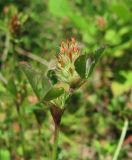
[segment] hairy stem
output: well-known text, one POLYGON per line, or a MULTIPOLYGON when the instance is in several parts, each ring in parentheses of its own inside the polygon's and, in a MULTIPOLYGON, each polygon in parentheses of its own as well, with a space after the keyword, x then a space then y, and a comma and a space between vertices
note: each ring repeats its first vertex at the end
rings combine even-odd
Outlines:
POLYGON ((120 153, 123 142, 128 128, 128 121, 126 118, 124 122, 124 127, 123 127, 120 139, 116 150, 114 155, 113 160, 117 160, 119 156, 119 152, 120 153))

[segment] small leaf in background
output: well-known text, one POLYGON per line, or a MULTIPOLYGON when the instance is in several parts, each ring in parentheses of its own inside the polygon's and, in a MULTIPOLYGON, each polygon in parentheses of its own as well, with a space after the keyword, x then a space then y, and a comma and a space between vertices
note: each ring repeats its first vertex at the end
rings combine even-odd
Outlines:
POLYGON ((112 29, 110 29, 106 31, 105 37, 104 37, 107 43, 114 44, 114 45, 122 43, 121 42, 121 37, 117 31, 112 29))
POLYGON ((13 76, 12 78, 11 78, 8 80, 7 89, 13 96, 16 96, 17 92, 17 87, 15 83, 13 76))
POLYGON ((118 81, 113 81, 111 85, 111 89, 113 94, 115 95, 113 96, 118 96, 124 93, 129 91, 130 89, 131 87, 132 89, 132 72, 130 71, 128 72, 124 71, 120 71, 120 75, 121 73, 122 77, 123 75, 126 80, 122 83, 118 81))
POLYGON ((53 89, 52 87, 46 95, 45 94, 44 100, 49 101, 54 99, 60 96, 64 93, 64 89, 63 88, 59 88, 53 87, 53 89))
POLYGON ((47 111, 45 107, 44 109, 44 106, 40 103, 35 103, 37 104, 29 105, 26 107, 26 114, 34 114, 39 125, 40 124, 41 125, 45 119, 47 115, 46 112, 47 111))
POLYGON ((26 108, 25 111, 26 114, 31 114, 35 112, 33 111, 41 108, 39 107, 41 106, 37 105, 37 103, 35 104, 31 104, 33 105, 27 104, 29 105, 24 108, 26 108))
POLYGON ((38 108, 40 109, 35 109, 34 112, 36 119, 39 125, 41 125, 44 121, 46 119, 47 113, 46 115, 46 110, 42 109, 44 108, 38 108))
POLYGON ((20 13, 19 16, 21 24, 23 24, 27 21, 28 17, 28 16, 29 15, 25 14, 20 13))
POLYGON ((120 18, 126 21, 130 20, 131 18, 131 12, 127 6, 123 3, 116 3, 112 5, 111 6, 111 10, 120 18))
POLYGON ((8 150, 4 149, 0 149, 0 160, 10 160, 11 159, 10 156, 10 152, 8 150))
POLYGON ((49 7, 49 11, 54 15, 60 17, 69 16, 71 13, 71 9, 70 5, 67 0, 62 0, 64 1, 60 0, 49 0, 49 4, 48 2, 49 7))

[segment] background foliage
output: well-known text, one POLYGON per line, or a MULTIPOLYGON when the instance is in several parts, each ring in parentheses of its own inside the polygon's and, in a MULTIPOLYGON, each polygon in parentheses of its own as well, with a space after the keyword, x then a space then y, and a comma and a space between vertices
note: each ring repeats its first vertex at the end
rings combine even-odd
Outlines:
POLYGON ((111 47, 106 50, 104 55, 97 67, 96 70, 88 82, 71 97, 68 102, 66 111, 62 120, 61 131, 59 145, 59 160, 93 160, 97 159, 102 160, 111 160, 117 145, 123 125, 123 121, 127 118, 129 121, 129 126, 120 156, 119 160, 128 160, 132 159, 131 142, 132 144, 132 119, 131 121, 132 110, 132 41, 131 37, 132 29, 131 30, 132 5, 130 0, 76 0, 72 1, 68 0, 51 0, 47 1, 43 0, 5 0, 0 2, 0 160, 18 160, 22 159, 35 160, 33 159, 49 160, 52 143, 52 138, 53 122, 51 118, 47 107, 38 105, 34 94, 25 77, 19 69, 19 61, 26 61, 44 72, 46 67, 51 65, 51 61, 59 50, 59 45, 61 41, 72 37, 76 38, 84 52, 92 52, 103 44, 107 44, 111 47), (13 16, 17 14, 17 24, 17 28, 14 28, 14 23, 13 16), (25 153, 22 152, 24 147, 25 153))

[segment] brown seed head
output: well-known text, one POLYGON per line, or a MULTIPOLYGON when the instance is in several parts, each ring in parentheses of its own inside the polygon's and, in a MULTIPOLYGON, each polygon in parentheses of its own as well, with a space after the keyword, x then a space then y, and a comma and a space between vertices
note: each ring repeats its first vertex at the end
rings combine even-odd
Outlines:
POLYGON ((21 25, 17 14, 14 14, 10 22, 10 30, 13 35, 19 35, 21 31, 21 25))

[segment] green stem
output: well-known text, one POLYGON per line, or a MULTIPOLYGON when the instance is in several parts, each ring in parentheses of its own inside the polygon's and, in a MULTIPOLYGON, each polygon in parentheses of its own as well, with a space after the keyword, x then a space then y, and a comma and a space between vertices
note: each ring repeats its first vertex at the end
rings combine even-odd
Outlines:
POLYGON ((52 156, 52 160, 57 160, 57 149, 58 145, 59 133, 59 125, 58 127, 55 123, 54 139, 53 151, 52 156))
POLYGON ((17 109, 18 119, 20 127, 20 130, 21 128, 19 135, 20 133, 21 142, 23 151, 24 159, 25 160, 26 160, 26 154, 25 147, 25 143, 23 142, 25 142, 24 138, 24 134, 23 123, 23 118, 18 108, 17 109))
POLYGON ((38 124, 38 138, 37 151, 37 159, 40 160, 41 158, 41 125, 38 124))
MULTIPOLYGON (((17 99, 15 103, 16 103, 16 109, 18 117, 18 119, 20 127, 20 133, 19 134, 21 139, 21 143, 23 151, 23 159, 26 160, 27 159, 26 156, 25 142, 24 133, 24 118, 22 113, 20 109, 21 107, 21 105, 22 101, 19 105, 19 103, 17 103, 17 99)), ((13 53, 14 59, 16 63, 15 65, 18 66, 17 64, 18 64, 17 54, 15 50, 16 46, 16 42, 14 40, 12 44, 12 49, 14 53, 14 55, 13 53)))
POLYGON ((128 128, 128 121, 127 118, 124 122, 124 126, 122 130, 121 136, 116 150, 114 155, 113 160, 117 160, 119 156, 119 152, 120 153, 123 142, 128 128))

